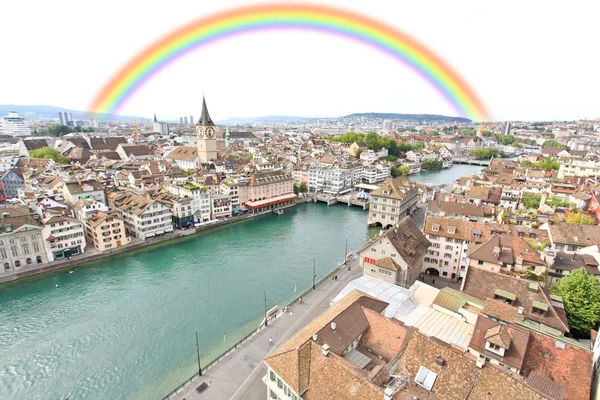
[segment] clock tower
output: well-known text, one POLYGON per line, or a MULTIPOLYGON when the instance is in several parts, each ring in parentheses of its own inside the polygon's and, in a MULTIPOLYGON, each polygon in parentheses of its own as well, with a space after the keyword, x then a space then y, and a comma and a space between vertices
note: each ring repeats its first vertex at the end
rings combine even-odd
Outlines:
POLYGON ((202 109, 201 116, 196 125, 197 142, 198 150, 198 155, 201 163, 206 163, 217 158, 217 148, 215 132, 215 125, 209 115, 204 97, 203 98, 202 109))

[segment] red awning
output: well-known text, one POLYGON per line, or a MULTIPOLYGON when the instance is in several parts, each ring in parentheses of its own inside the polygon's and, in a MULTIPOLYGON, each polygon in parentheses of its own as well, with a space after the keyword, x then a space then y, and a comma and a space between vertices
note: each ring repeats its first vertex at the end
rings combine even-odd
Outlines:
POLYGON ((252 210, 257 209, 268 207, 274 205, 280 204, 295 200, 299 197, 293 194, 289 195, 285 195, 263 200, 246 202, 245 207, 252 210))

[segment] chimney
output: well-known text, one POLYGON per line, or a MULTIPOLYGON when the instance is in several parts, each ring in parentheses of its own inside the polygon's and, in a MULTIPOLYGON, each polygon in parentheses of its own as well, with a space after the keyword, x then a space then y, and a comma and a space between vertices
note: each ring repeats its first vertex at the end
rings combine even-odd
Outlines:
POLYGON ((331 328, 334 332, 336 329, 336 322, 331 322, 331 328))
POLYGON ((316 333, 312 335, 312 337, 313 341, 317 342, 318 336, 316 333))
POLYGON ((445 365, 445 361, 441 356, 437 356, 435 360, 436 364, 442 367, 445 365))
POLYGON ((325 344, 322 347, 322 353, 323 357, 327 357, 329 354, 329 345, 325 344))
POLYGON ((393 400, 394 393, 394 389, 390 387, 387 387, 384 391, 384 400, 393 400))
POLYGON ((483 367, 485 364, 485 359, 478 358, 476 362, 476 366, 479 368, 483 368, 483 367))
POLYGON ((520 315, 523 315, 524 311, 524 308, 522 307, 518 307, 518 311, 516 312, 520 315))

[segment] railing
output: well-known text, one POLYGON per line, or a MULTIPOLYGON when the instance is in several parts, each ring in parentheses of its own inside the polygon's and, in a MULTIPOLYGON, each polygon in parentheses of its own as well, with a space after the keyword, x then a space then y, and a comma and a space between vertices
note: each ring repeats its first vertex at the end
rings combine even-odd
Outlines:
MULTIPOLYGON (((202 374, 204 374, 219 362, 221 361, 229 355, 239 347, 245 343, 265 328, 263 325, 264 319, 260 326, 256 329, 252 331, 204 367, 202 369, 202 374)), ((174 396, 178 394, 187 386, 198 378, 200 374, 196 373, 163 398, 161 400, 171 400, 174 396)), ((342 263, 327 275, 314 284, 316 288, 325 281, 331 278, 338 270, 345 265, 342 263)), ((300 298, 314 290, 311 286, 308 290, 299 295, 286 306, 283 308, 285 309, 297 303, 300 298)), ((284 314, 282 312, 278 312, 268 318, 268 323, 284 314)))

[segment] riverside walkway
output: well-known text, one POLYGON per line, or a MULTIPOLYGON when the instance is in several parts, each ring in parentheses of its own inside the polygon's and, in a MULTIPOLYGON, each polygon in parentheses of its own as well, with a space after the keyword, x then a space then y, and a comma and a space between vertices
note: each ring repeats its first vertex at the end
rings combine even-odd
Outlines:
POLYGON ((267 327, 262 329, 250 340, 238 348, 227 357, 191 383, 179 393, 168 398, 179 400, 222 400, 226 399, 237 400, 264 400, 266 396, 266 387, 262 381, 267 372, 266 366, 262 361, 271 351, 295 334, 310 321, 330 307, 330 302, 349 281, 362 275, 362 270, 359 266, 359 257, 348 263, 352 267, 350 272, 344 267, 333 273, 338 275, 338 280, 326 279, 312 291, 303 296, 302 303, 297 303, 289 308, 287 312, 269 323, 267 327), (200 394, 196 389, 204 383, 208 385, 200 394), (273 339, 274 346, 269 346, 269 338, 273 339))

